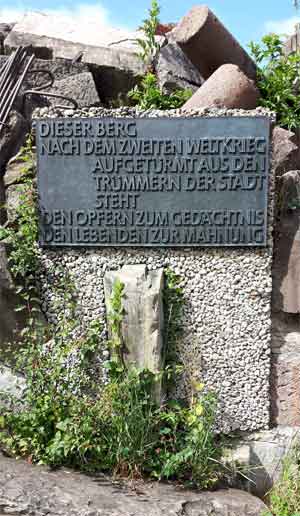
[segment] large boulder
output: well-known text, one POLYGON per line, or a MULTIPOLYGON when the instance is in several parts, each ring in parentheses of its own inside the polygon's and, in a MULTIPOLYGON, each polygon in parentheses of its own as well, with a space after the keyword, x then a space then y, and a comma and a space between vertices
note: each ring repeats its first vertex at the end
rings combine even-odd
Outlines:
POLYGON ((5 353, 8 343, 13 343, 16 341, 16 337, 20 330, 24 327, 25 319, 23 311, 19 312, 16 312, 16 308, 21 303, 16 294, 14 285, 8 266, 8 262, 7 249, 5 243, 0 243, 0 347, 5 353))
MULTIPOLYGON (((49 82, 49 76, 47 72, 51 72, 55 80, 55 81, 89 71, 88 65, 79 61, 61 58, 50 60, 34 58, 35 59, 23 83, 22 91, 39 87, 48 82, 49 82)), ((4 55, 0 55, 0 68, 7 62, 8 56, 4 55)), ((26 61, 27 63, 28 57, 26 61)))
POLYGON ((176 43, 169 43, 161 48, 155 67, 159 85, 162 90, 166 93, 170 93, 176 89, 189 89, 194 92, 202 85, 204 81, 196 67, 191 62, 181 49, 176 43))
POLYGON ((273 162, 272 167, 274 171, 276 176, 280 176, 286 172, 293 170, 300 169, 300 162, 299 139, 296 134, 291 131, 282 128, 278 126, 274 128, 272 136, 272 145, 273 149, 272 156, 273 162))
MULTIPOLYGON (((79 61, 72 61, 68 59, 64 59, 60 58, 51 60, 47 60, 41 59, 36 58, 33 63, 32 70, 47 71, 51 72, 54 77, 55 82, 63 79, 72 77, 82 73, 89 71, 88 65, 79 61)), ((48 82, 49 78, 46 73, 38 73, 34 72, 27 75, 25 79, 24 85, 24 89, 33 89, 40 86, 46 82, 48 82)))
POLYGON ((266 510, 266 506, 261 500, 245 492, 233 489, 223 490, 212 492, 202 492, 180 488, 175 485, 156 483, 145 483, 136 490, 124 482, 111 481, 103 476, 85 476, 76 472, 67 470, 53 470, 40 466, 32 466, 28 462, 18 461, 0 455, 0 509, 5 514, 29 514, 33 516, 162 516, 172 516, 182 514, 190 516, 261 516, 266 510))
POLYGON ((280 178, 278 196, 278 218, 275 235, 273 266, 273 278, 272 301, 273 310, 272 325, 272 344, 270 389, 271 399, 271 416, 273 424, 294 426, 300 424, 300 276, 300 171, 295 170, 284 173, 280 178))
POLYGON ((22 115, 16 111, 12 111, 7 121, 7 125, 2 128, 0 126, 0 176, 4 176, 3 175, 5 171, 5 166, 11 157, 12 157, 19 151, 20 147, 24 144, 25 138, 29 128, 28 124, 22 115))
POLYGON ((271 420, 274 425, 288 425, 292 427, 300 426, 300 315, 293 315, 276 312, 274 312, 272 319, 272 335, 270 389, 271 411, 271 420))
POLYGON ((291 171, 284 174, 281 179, 281 189, 280 196, 281 212, 276 235, 273 268, 273 308, 277 311, 281 310, 288 313, 300 313, 300 207, 300 171, 291 171))
MULTIPOLYGON (((35 109, 43 107, 56 106, 65 106, 70 108, 74 108, 74 104, 70 101, 73 99, 78 104, 78 108, 81 108, 101 105, 101 101, 97 90, 93 76, 89 71, 84 71, 79 73, 68 75, 54 81, 53 87, 42 89, 51 96, 34 94, 26 95, 26 102, 23 104, 25 113, 27 118, 31 119, 32 114, 35 109), (59 97, 52 97, 50 94, 59 95, 59 97)), ((42 74, 36 74, 35 80, 37 77, 42 74)), ((22 91, 26 91, 24 87, 22 91)))
POLYGON ((29 169, 33 173, 36 167, 36 157, 34 157, 31 165, 28 161, 24 163, 24 156, 20 151, 17 155, 10 159, 6 167, 4 177, 3 175, 3 180, 5 188, 8 188, 9 186, 19 184, 25 180, 29 169))
POLYGON ((14 24, 2 23, 0 23, 0 53, 2 54, 4 51, 4 41, 7 36, 12 29, 14 24))
MULTIPOLYGON (((89 68, 87 64, 67 59, 63 59, 45 60, 36 58, 31 66, 29 72, 25 78, 18 97, 15 103, 16 109, 22 112, 26 119, 31 119, 32 112, 37 108, 43 107, 47 107, 52 104, 57 103, 68 105, 67 101, 61 99, 57 99, 53 102, 46 97, 42 97, 39 95, 26 95, 24 100, 23 95, 26 91, 40 88, 47 92, 59 93, 59 88, 62 94, 71 97, 74 95, 80 95, 79 107, 84 107, 87 101, 90 106, 91 102, 96 104, 100 102, 96 85, 93 77, 89 72, 89 68), (43 86, 51 83, 49 72, 53 75, 54 81, 53 88, 44 88, 43 86), (82 86, 82 90, 80 90, 80 82, 82 86), (84 106, 81 102, 84 101, 84 106), (78 79, 75 77, 79 75, 78 79)), ((0 56, 0 68, 7 62, 8 56, 0 56)))
POLYGON ((0 225, 4 224, 6 221, 6 216, 5 203, 6 199, 5 194, 5 189, 4 182, 2 177, 0 177, 0 225))
POLYGON ((221 65, 229 63, 237 65, 248 77, 255 80, 256 74, 256 67, 253 61, 243 48, 206 5, 199 5, 193 7, 171 32, 167 35, 169 40, 177 43, 200 72, 201 76, 206 79, 216 71, 221 65))
POLYGON ((183 108, 187 110, 194 109, 198 109, 204 107, 223 107, 250 110, 256 108, 259 97, 259 93, 255 85, 236 65, 228 64, 222 66, 216 71, 209 78, 184 105, 183 108))
MULTIPOLYGON (((54 83, 53 87, 49 89, 50 93, 58 94, 76 100, 79 108, 102 105, 98 94, 92 74, 89 72, 82 72, 82 73, 69 77, 62 78, 54 83)), ((55 98, 48 98, 50 104, 54 105, 67 103, 63 99, 55 98)))
MULTIPOLYGON (((46 14, 35 12, 29 12, 23 18, 13 29, 5 40, 5 46, 6 52, 21 46, 31 45, 36 57, 43 59, 58 59, 79 60, 83 63, 88 64, 94 75, 98 77, 101 85, 101 94, 106 101, 117 98, 119 94, 126 93, 136 82, 138 77, 145 72, 146 66, 141 60, 138 54, 140 50, 135 40, 143 35, 139 32, 133 33, 123 30, 104 27, 96 31, 94 26, 91 30, 83 31, 81 26, 69 21, 67 29, 65 18, 51 14, 46 14)), ((157 36, 159 42, 165 38, 157 36)))
MULTIPOLYGON (((163 336, 163 269, 148 271, 145 265, 128 265, 117 271, 107 271, 104 278, 105 301, 108 315, 112 312, 111 302, 114 285, 117 281, 121 282, 124 286, 124 295, 122 299, 123 311, 124 309, 122 324, 122 335, 125 352, 124 357, 127 363, 142 369, 148 369, 154 373, 160 372, 162 368, 163 336)), ((110 326, 110 320, 108 317, 108 323, 110 326)))
POLYGON ((18 397, 21 395, 26 385, 24 378, 20 375, 17 375, 12 372, 10 368, 9 368, 0 364, 0 393, 4 393, 11 394, 18 397))
POLYGON ((270 430, 244 435, 238 440, 229 453, 230 459, 236 462, 240 465, 240 470, 246 475, 239 479, 249 491, 259 496, 263 497, 279 479, 282 472, 283 460, 290 452, 293 445, 300 443, 300 427, 296 428, 286 427, 280 427, 270 430))
POLYGON ((25 161, 22 152, 20 152, 8 162, 3 179, 5 191, 5 199, 6 219, 10 225, 13 225, 16 221, 20 209, 26 198, 32 199, 32 191, 25 182, 29 173, 31 177, 35 175, 36 163, 36 158, 33 158, 32 161, 25 161))
POLYGON ((9 224, 13 224, 16 220, 20 209, 24 201, 24 196, 28 194, 28 188, 22 184, 12 184, 6 188, 5 194, 6 200, 5 206, 6 208, 7 220, 9 224))

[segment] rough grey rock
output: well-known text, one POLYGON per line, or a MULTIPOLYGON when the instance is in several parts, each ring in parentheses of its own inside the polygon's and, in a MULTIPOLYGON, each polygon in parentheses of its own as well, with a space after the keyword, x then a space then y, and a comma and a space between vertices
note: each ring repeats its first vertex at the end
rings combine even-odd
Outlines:
POLYGON ((272 345, 270 386, 271 408, 271 420, 274 425, 279 425, 300 426, 300 315, 293 315, 280 312, 274 312, 272 316, 272 345))
POLYGON ((280 312, 272 312, 272 344, 271 348, 272 354, 277 355, 299 352, 300 354, 300 316, 293 314, 287 314, 280 312))
POLYGON ((8 342, 14 342, 16 338, 16 332, 23 328, 24 324, 24 317, 23 312, 16 312, 15 309, 19 304, 19 300, 15 292, 13 281, 10 273, 8 267, 6 244, 0 243, 0 347, 5 350, 8 342))
POLYGON ((273 155, 272 153, 273 165, 274 171, 276 176, 280 176, 286 172, 291 170, 300 169, 300 162, 299 139, 296 134, 292 132, 277 126, 274 128, 272 137, 273 155))
POLYGON ((204 81, 197 69, 176 43, 169 43, 161 48, 155 67, 157 77, 160 88, 166 93, 170 93, 176 89, 189 89, 194 92, 202 85, 204 81))
POLYGON ((24 185, 20 184, 11 184, 6 190, 6 207, 7 219, 10 224, 14 223, 16 219, 18 210, 22 204, 25 191, 24 185))
POLYGON ((155 373, 159 372, 162 367, 163 333, 163 269, 159 269, 155 271, 147 271, 146 265, 128 265, 117 271, 107 271, 104 277, 104 282, 105 300, 108 314, 112 311, 111 304, 111 298, 114 284, 118 279, 124 286, 124 295, 122 301, 124 312, 122 323, 122 334, 125 351, 125 359, 128 364, 134 364, 139 368, 148 369, 155 373))
MULTIPOLYGON (((89 65, 92 72, 99 77, 99 84, 101 84, 101 94, 105 100, 114 99, 121 93, 126 93, 135 84, 137 77, 143 74, 146 68, 138 55, 139 50, 135 40, 142 35, 138 33, 129 33, 123 30, 103 28, 97 32, 97 37, 95 37, 96 30, 86 31, 84 37, 80 26, 69 24, 66 31, 65 21, 58 16, 42 13, 32 12, 26 14, 22 20, 15 25, 5 41, 5 51, 21 46, 32 45, 35 55, 39 58, 50 60, 60 58, 67 59, 72 61, 81 55, 81 62, 89 65)), ((158 42, 165 39, 158 37, 158 42)))
POLYGON ((8 56, 6 55, 0 55, 0 71, 2 67, 3 67, 6 62, 8 58, 8 56))
POLYGON ((25 387, 25 382, 24 378, 20 376, 17 376, 7 367, 0 364, 0 392, 13 394, 15 396, 21 395, 21 394, 25 387))
MULTIPOLYGON (((78 74, 89 71, 88 66, 84 63, 72 61, 68 59, 59 59, 48 60, 40 59, 36 58, 32 66, 33 70, 49 70, 53 75, 56 81, 69 77, 72 77, 78 74)), ((28 89, 32 89, 41 85, 48 81, 48 78, 46 74, 38 73, 32 73, 27 76, 24 84, 24 88, 28 89)))
POLYGON ((14 23, 7 23, 1 22, 0 25, 0 34, 5 36, 5 38, 12 29, 14 25, 14 23))
POLYGON ((15 111, 12 111, 9 117, 7 124, 0 133, 0 176, 3 176, 5 170, 5 166, 10 159, 12 157, 17 154, 20 148, 24 143, 26 134, 27 134, 29 127, 26 121, 21 114, 15 111))
MULTIPOLYGON (((82 108, 83 107, 98 106, 102 104, 98 94, 92 74, 89 72, 83 72, 78 74, 55 81, 53 87, 49 89, 49 92, 69 97, 77 101, 78 106, 82 108)), ((67 103, 62 99, 53 99, 49 98, 49 102, 53 105, 67 103)))
POLYGON ((3 53, 4 51, 4 46, 3 44, 5 39, 9 33, 12 29, 14 25, 15 24, 0 23, 0 53, 3 53))
POLYGON ((279 478, 282 471, 282 461, 289 452, 293 445, 300 442, 300 427, 293 428, 287 426, 285 427, 280 427, 270 430, 242 436, 235 447, 231 450, 231 459, 236 461, 245 468, 244 473, 250 480, 247 486, 250 491, 259 496, 264 496, 279 478))
POLYGON ((176 42, 182 49, 204 78, 206 79, 216 71, 220 66, 228 63, 237 65, 249 78, 255 79, 256 75, 256 67, 253 61, 247 53, 239 44, 237 41, 218 19, 212 11, 205 5, 199 5, 193 7, 182 19, 172 31, 167 34, 168 40, 176 42))
POLYGON ((9 162, 6 168, 5 173, 3 177, 4 186, 7 187, 13 184, 15 184, 19 183, 22 179, 24 175, 24 162, 15 158, 12 158, 9 162))
MULTIPOLYGON (((108 47, 125 49, 136 52, 138 49, 137 38, 144 38, 143 31, 136 31, 132 32, 125 29, 117 28, 106 25, 100 24, 98 20, 89 20, 89 27, 84 19, 78 22, 68 19, 66 24, 66 18, 58 14, 33 11, 27 11, 21 20, 15 24, 8 40, 5 42, 7 47, 20 37, 31 37, 33 41, 33 45, 46 42, 41 38, 46 38, 49 42, 48 52, 50 52, 56 44, 51 40, 61 40, 76 44, 77 42, 96 47, 108 47)), ((157 43, 162 44, 166 39, 162 36, 155 37, 157 43)))
POLYGON ((214 107, 212 106, 241 109, 255 109, 257 105, 259 97, 259 93, 253 81, 248 78, 236 65, 226 64, 216 70, 209 78, 194 94, 183 106, 183 110, 195 109, 205 107, 214 107))
POLYGON ((6 188, 11 185, 20 183, 24 179, 24 175, 26 174, 26 164, 20 153, 17 154, 17 155, 10 159, 6 167, 4 176, 3 177, 4 185, 6 188))
MULTIPOLYGON (((272 318, 272 343, 270 387, 271 409, 271 419, 273 424, 294 426, 300 424, 300 263, 299 259, 300 253, 300 172, 295 170, 283 174, 279 179, 278 197, 279 201, 278 220, 275 233, 275 240, 273 261, 272 318)), ((289 145, 293 143, 288 139, 289 145)))
MULTIPOLYGON (((51 60, 35 59, 31 69, 43 71, 49 70, 54 78, 54 83, 52 87, 44 90, 50 93, 56 93, 76 99, 80 107, 100 104, 100 100, 93 76, 89 71, 87 64, 66 59, 57 59, 51 60)), ((62 99, 51 99, 51 97, 42 97, 35 95, 26 96, 25 110, 27 118, 30 118, 34 109, 51 105, 60 104, 64 104, 68 105, 68 103, 62 99)), ((25 81, 21 92, 39 87, 49 81, 49 76, 43 73, 33 73, 28 75, 25 81)))
MULTIPOLYGON (((35 73, 28 73, 23 84, 22 90, 33 89, 41 86, 47 82, 49 82, 49 76, 44 73, 37 73, 37 71, 42 72, 48 71, 53 74, 55 81, 81 73, 90 71, 87 64, 77 61, 73 61, 69 59, 57 58, 59 59, 48 60, 35 58, 30 70, 35 70, 35 73)), ((8 56, 4 55, 0 55, 0 67, 6 63, 8 56)))
POLYGON ((282 189, 281 187, 282 201, 282 209, 285 213, 298 208, 298 205, 300 208, 300 170, 291 170, 284 174, 281 179, 282 189))
POLYGON ((273 306, 274 310, 281 310, 288 313, 300 313, 300 262, 299 258, 300 254, 300 171, 295 170, 285 173, 281 179, 281 191, 280 195, 281 203, 281 214, 278 226, 278 231, 274 255, 273 274, 274 283, 273 294, 273 306))
POLYGON ((1 225, 5 223, 6 221, 5 200, 6 202, 5 192, 5 188, 4 184, 3 177, 0 177, 0 223, 1 225))
MULTIPOLYGON (((79 62, 72 62, 72 60, 66 59, 56 59, 50 60, 38 59, 36 58, 31 67, 32 73, 28 73, 25 79, 15 104, 16 108, 23 113, 26 119, 31 119, 31 116, 34 109, 45 107, 49 107, 50 104, 46 97, 42 97, 35 95, 27 95, 23 100, 23 93, 26 91, 41 87, 50 82, 50 75, 41 72, 49 71, 53 76, 55 82, 54 87, 60 80, 64 79, 71 81, 76 80, 74 76, 78 74, 87 73, 89 72, 89 68, 86 64, 79 62)), ((0 56, 0 68, 7 62, 8 56, 0 56)), ((97 95, 97 91, 94 93, 96 87, 92 78, 91 77, 90 86, 93 90, 93 94, 97 95)), ((51 92, 51 89, 47 88, 43 88, 43 90, 51 92)), ((60 104, 65 103, 60 100, 60 104)), ((81 91, 79 95, 83 95, 81 91)))
POLYGON ((139 483, 136 490, 124 482, 112 481, 103 475, 95 476, 85 476, 69 470, 50 470, 44 467, 31 465, 25 462, 7 458, 0 455, 0 510, 5 514, 15 515, 28 514, 32 516, 177 516, 184 514, 188 516, 253 516, 260 516, 266 508, 262 501, 245 492, 233 489, 210 492, 193 491, 171 485, 156 483, 139 483))

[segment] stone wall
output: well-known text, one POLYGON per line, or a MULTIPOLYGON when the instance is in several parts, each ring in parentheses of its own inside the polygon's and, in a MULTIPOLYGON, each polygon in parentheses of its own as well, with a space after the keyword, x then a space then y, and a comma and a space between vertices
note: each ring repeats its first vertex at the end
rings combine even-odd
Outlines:
MULTIPOLYGON (((53 275, 61 264, 73 279, 78 293, 79 309, 84 322, 99 318, 103 325, 103 337, 104 343, 107 333, 103 279, 106 271, 118 269, 127 264, 146 264, 149 270, 153 270, 168 267, 181 276, 185 300, 183 323, 184 334, 179 349, 180 355, 186 367, 196 370, 208 389, 216 391, 219 399, 218 420, 218 431, 230 432, 234 430, 255 430, 269 427, 269 389, 271 322, 271 299, 272 281, 271 277, 272 251, 273 196, 274 187, 273 174, 270 172, 269 199, 268 244, 266 248, 221 248, 175 249, 107 248, 91 250, 41 250, 41 291, 44 311, 49 319, 55 321, 58 312, 55 306, 55 294, 52 289, 53 275)), ((180 110, 167 112, 139 112, 129 108, 115 110, 93 109, 80 111, 38 110, 34 117, 81 117, 98 116, 133 117, 224 116, 272 116, 270 112, 260 109, 251 111, 215 109, 184 112, 180 110)), ((177 387, 177 394, 184 395, 185 391, 185 377, 177 387)), ((103 346, 103 359, 109 353, 103 346)))

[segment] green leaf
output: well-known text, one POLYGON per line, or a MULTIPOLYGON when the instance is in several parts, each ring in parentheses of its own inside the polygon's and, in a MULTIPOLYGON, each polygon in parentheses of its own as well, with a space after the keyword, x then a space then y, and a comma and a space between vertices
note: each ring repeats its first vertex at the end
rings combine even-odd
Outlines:
POLYGON ((26 306, 18 306, 13 310, 16 312, 20 312, 25 310, 26 308, 26 306))

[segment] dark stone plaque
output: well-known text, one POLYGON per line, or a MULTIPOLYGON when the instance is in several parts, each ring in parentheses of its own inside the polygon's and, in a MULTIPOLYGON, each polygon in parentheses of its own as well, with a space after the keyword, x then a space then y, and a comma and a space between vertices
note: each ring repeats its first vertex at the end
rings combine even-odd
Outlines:
POLYGON ((79 119, 47 119, 37 121, 38 177, 40 217, 40 241, 43 246, 171 246, 266 246, 269 151, 269 119, 264 117, 197 118, 149 118, 133 119, 101 118, 79 119))

